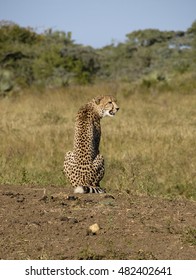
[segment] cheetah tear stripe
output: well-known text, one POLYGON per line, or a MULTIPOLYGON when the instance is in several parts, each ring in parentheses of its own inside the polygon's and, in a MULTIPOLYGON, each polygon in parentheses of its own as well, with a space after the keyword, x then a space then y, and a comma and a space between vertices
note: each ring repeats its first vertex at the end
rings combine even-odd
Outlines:
POLYGON ((79 186, 74 189, 74 193, 105 193, 105 190, 104 190, 99 187, 83 186, 79 186))

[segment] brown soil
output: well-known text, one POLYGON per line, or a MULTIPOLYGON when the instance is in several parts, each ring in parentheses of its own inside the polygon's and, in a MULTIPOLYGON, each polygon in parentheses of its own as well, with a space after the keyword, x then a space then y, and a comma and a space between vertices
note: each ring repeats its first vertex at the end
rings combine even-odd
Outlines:
POLYGON ((65 188, 50 186, 46 188, 38 187, 16 186, 0 186, 0 199, 1 203, 0 208, 0 258, 3 259, 196 259, 196 203, 185 199, 171 200, 154 197, 116 193, 112 196, 108 194, 98 195, 94 194, 90 195, 79 195, 69 194, 65 192, 65 188), (100 229, 94 234, 88 230, 90 226, 96 223, 99 225, 100 229))

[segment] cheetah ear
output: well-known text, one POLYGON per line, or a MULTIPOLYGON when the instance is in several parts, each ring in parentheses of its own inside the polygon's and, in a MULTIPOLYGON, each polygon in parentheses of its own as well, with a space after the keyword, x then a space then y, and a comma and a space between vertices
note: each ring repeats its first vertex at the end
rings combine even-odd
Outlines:
POLYGON ((95 103, 98 105, 99 105, 102 98, 101 96, 98 96, 94 98, 95 103))

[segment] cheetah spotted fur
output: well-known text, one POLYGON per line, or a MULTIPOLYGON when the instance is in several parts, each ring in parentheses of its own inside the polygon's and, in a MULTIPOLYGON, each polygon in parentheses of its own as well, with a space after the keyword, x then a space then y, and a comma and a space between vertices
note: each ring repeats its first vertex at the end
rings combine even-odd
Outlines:
POLYGON ((85 105, 79 109, 76 117, 74 141, 73 150, 66 153, 64 161, 64 173, 68 178, 74 188, 74 193, 103 193, 106 191, 100 188, 100 182, 104 175, 104 160, 103 156, 99 152, 99 146, 101 135, 101 128, 100 121, 103 117, 108 116, 114 116, 119 109, 119 108, 114 97, 108 95, 104 96, 99 96, 93 99, 85 105))

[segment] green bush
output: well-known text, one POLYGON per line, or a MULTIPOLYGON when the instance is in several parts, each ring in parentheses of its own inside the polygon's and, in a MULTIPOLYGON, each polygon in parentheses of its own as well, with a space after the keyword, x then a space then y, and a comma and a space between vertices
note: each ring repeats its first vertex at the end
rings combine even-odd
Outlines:
POLYGON ((38 34, 30 28, 23 28, 11 22, 0 21, 0 58, 1 80, 0 90, 2 93, 31 86, 56 87, 61 87, 73 84, 86 84, 98 81, 122 81, 131 82, 143 80, 143 85, 149 88, 164 80, 158 78, 152 79, 153 73, 163 73, 163 76, 168 76, 172 77, 178 74, 190 73, 195 72, 195 57, 196 43, 195 21, 192 25, 186 32, 180 32, 169 31, 165 32, 155 29, 138 30, 126 35, 128 40, 123 43, 109 45, 101 49, 95 49, 76 44, 72 41, 72 32, 56 31, 50 29, 46 30, 42 34, 38 34))
POLYGON ((6 92, 10 91, 13 87, 13 77, 12 73, 8 70, 4 70, 0 69, 0 95, 5 95, 6 92))

